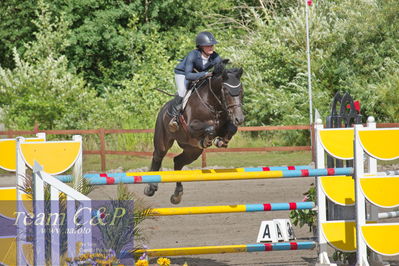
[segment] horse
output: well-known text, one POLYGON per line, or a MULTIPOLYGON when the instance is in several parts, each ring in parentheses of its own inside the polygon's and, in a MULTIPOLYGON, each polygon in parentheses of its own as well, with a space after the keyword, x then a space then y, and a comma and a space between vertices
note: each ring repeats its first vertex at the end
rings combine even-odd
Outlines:
MULTIPOLYGON (((225 69, 228 59, 224 59, 221 63, 215 65, 214 70, 211 77, 205 78, 194 82, 191 88, 192 92, 183 111, 179 118, 179 128, 176 132, 172 133, 168 130, 168 124, 171 118, 167 111, 172 101, 167 102, 160 110, 157 116, 153 142, 154 148, 150 171, 159 171, 164 157, 175 141, 183 149, 182 153, 174 157, 174 170, 180 170, 185 166, 195 161, 202 153, 204 149, 209 147, 213 144, 219 148, 226 147, 233 136, 237 131, 237 127, 244 122, 243 101, 243 87, 240 80, 243 73, 243 68, 237 68, 225 69)), ((175 190, 170 199, 173 204, 179 204, 183 194, 183 187, 181 182, 177 182, 175 190)), ((143 193, 148 196, 153 196, 158 188, 158 184, 151 183, 146 186, 143 193)))

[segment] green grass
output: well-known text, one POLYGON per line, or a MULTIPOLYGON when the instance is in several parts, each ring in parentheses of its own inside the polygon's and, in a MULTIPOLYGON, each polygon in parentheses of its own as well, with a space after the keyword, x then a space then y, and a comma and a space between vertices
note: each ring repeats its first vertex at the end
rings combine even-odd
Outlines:
MULTIPOLYGON (((258 166, 272 166, 295 165, 306 165, 310 164, 312 160, 310 151, 302 151, 300 152, 255 152, 223 153, 209 153, 206 155, 207 159, 207 167, 219 167, 232 168, 258 166)), ((130 169, 135 169, 145 167, 149 167, 151 163, 151 158, 149 157, 126 156, 114 155, 108 155, 106 158, 106 169, 109 170, 120 168, 126 171, 130 169)), ((83 161, 83 166, 84 172, 91 171, 99 171, 101 168, 100 161, 100 157, 96 155, 85 155, 83 161)), ((165 157, 162 166, 166 168, 173 168, 173 158, 165 157)), ((198 160, 188 166, 188 168, 201 168, 201 156, 198 160)))
MULTIPOLYGON (((312 161, 310 152, 245 152, 240 153, 207 153, 207 166, 228 167, 269 166, 292 165, 301 165, 308 164, 312 161)), ((230 148, 245 147, 262 147, 307 145, 305 141, 298 141, 304 137, 303 131, 268 131, 266 132, 237 132, 229 144, 230 148)), ((106 150, 132 151, 138 151, 153 152, 153 133, 144 133, 142 134, 111 134, 106 136, 106 150)), ((125 170, 145 167, 149 167, 151 163, 151 157, 146 157, 111 155, 107 155, 106 160, 106 170, 121 168, 125 170)), ((99 155, 89 155, 84 157, 84 171, 97 171, 101 168, 99 155)), ((99 140, 94 136, 88 136, 84 141, 84 150, 99 150, 99 140)), ((173 162, 172 158, 166 157, 162 166, 166 168, 173 168, 173 162)), ((172 147, 169 152, 177 154, 181 152, 181 148, 175 143, 172 147)), ((198 168, 202 165, 201 157, 196 161, 188 166, 198 168)))

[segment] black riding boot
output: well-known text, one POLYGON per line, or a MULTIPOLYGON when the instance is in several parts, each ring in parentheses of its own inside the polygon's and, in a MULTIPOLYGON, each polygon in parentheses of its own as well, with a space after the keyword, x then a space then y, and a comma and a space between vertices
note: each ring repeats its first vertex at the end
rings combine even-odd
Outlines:
POLYGON ((179 128, 178 117, 180 114, 182 107, 182 105, 183 97, 176 95, 174 99, 172 101, 169 107, 168 112, 169 114, 172 118, 169 123, 168 127, 170 132, 176 132, 179 128))

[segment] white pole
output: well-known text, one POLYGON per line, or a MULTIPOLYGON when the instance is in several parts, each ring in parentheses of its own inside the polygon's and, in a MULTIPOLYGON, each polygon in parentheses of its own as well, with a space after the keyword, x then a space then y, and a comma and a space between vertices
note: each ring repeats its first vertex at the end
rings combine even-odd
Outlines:
POLYGON ((314 124, 313 123, 313 115, 312 108, 313 110, 312 103, 312 93, 311 74, 311 70, 310 51, 309 30, 309 7, 312 3, 312 1, 310 0, 303 0, 305 1, 306 11, 306 37, 307 61, 308 81, 308 87, 309 107, 309 111, 310 125, 314 124))

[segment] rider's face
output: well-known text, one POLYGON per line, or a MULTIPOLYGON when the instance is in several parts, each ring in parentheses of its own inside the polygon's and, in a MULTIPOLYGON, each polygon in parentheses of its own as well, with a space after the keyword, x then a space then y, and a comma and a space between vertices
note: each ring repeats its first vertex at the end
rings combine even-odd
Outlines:
POLYGON ((212 45, 208 46, 201 46, 202 50, 205 54, 205 55, 210 56, 214 51, 214 46, 212 45))

